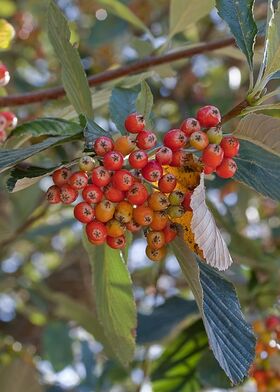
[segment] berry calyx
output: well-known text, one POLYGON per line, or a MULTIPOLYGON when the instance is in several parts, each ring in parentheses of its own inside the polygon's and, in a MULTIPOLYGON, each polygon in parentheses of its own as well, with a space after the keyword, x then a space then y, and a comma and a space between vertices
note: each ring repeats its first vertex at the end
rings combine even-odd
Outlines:
POLYGON ((115 170, 119 170, 122 168, 124 159, 122 154, 120 152, 114 151, 110 151, 106 153, 103 158, 103 164, 105 168, 105 169, 115 171, 115 170))
POLYGON ((124 235, 120 235, 122 236, 115 237, 107 236, 107 240, 106 238, 107 245, 114 249, 123 249, 125 247, 126 243, 126 241, 124 235))
POLYGON ((147 226, 151 224, 153 219, 153 214, 154 214, 153 210, 149 207, 144 205, 140 205, 142 206, 136 207, 133 211, 133 220, 137 223, 142 226, 147 226))
POLYGON ((186 118, 182 123, 180 127, 181 131, 183 131, 188 138, 193 132, 199 131, 202 129, 198 120, 194 118, 186 118))
POLYGON ((240 145, 239 141, 236 137, 230 136, 226 136, 222 139, 221 144, 221 146, 224 152, 224 157, 227 158, 232 158, 236 156, 238 154, 240 145))
POLYGON ((149 231, 147 235, 147 242, 149 247, 153 249, 158 249, 162 248, 165 244, 165 237, 163 231, 149 231))
POLYGON ((145 125, 145 121, 143 115, 136 113, 132 113, 128 115, 125 120, 125 126, 126 130, 130 133, 138 133, 143 130, 144 130, 145 125))
POLYGON ((160 192, 154 192, 149 196, 148 200, 148 204, 150 208, 152 208, 153 211, 162 211, 166 209, 169 205, 169 201, 167 196, 164 193, 160 192))
POLYGON ((167 193, 171 193, 175 188, 177 183, 176 177, 172 174, 170 173, 166 173, 168 174, 163 175, 158 182, 158 186, 161 192, 167 193))
POLYGON ((151 149, 155 147, 157 142, 157 138, 155 134, 155 133, 146 130, 138 133, 136 140, 136 144, 138 148, 143 150, 147 150, 151 149))
POLYGON ((80 190, 86 187, 86 186, 88 182, 88 176, 85 172, 81 171, 79 171, 74 173, 70 176, 69 181, 68 181, 72 188, 77 189, 75 190, 80 190))
POLYGON ((104 166, 99 166, 95 168, 94 168, 92 172, 92 176, 91 178, 93 183, 99 187, 101 187, 105 186, 110 182, 111 178, 110 172, 107 170, 106 170, 104 166))
POLYGON ((60 195, 60 188, 58 186, 54 185, 50 187, 49 187, 47 191, 46 196, 47 201, 51 204, 57 204, 61 202, 60 195))
POLYGON ((107 235, 108 235, 111 237, 118 237, 124 234, 126 230, 126 226, 122 223, 119 221, 115 219, 110 219, 106 224, 107 235))
POLYGON ((223 136, 222 128, 220 127, 214 127, 216 128, 211 128, 207 131, 207 135, 208 137, 209 143, 214 144, 220 144, 222 140, 223 136))
POLYGON ((173 151, 176 151, 182 148, 186 145, 188 139, 187 138, 184 132, 179 129, 175 129, 168 131, 164 136, 163 141, 164 145, 169 148, 173 151))
POLYGON ((126 197, 129 202, 133 205, 137 205, 138 206, 143 204, 148 198, 148 193, 146 188, 143 184, 139 183, 136 183, 132 185, 132 186, 127 192, 126 197))
POLYGON ((82 192, 82 196, 85 201, 86 202, 90 204, 95 204, 101 201, 103 197, 103 193, 101 189, 97 186, 93 184, 90 184, 85 187, 82 192))
POLYGON ((201 151, 202 150, 203 150, 208 146, 209 142, 207 134, 201 131, 196 131, 191 134, 189 141, 191 146, 197 150, 201 151))
POLYGON ((98 242, 100 244, 104 243, 106 239, 107 235, 107 232, 106 227, 102 222, 98 221, 92 221, 86 225, 86 233, 88 237, 90 240, 98 242))
POLYGON ((166 226, 169 220, 168 216, 166 212, 167 211, 155 211, 153 216, 153 220, 149 227, 153 230, 156 231, 162 231, 166 226))
POLYGON ((221 115, 219 111, 219 109, 214 106, 210 105, 208 105, 199 109, 197 113, 197 119, 201 125, 203 127, 208 128, 217 126, 220 123, 221 119, 221 115))
POLYGON ((148 156, 146 152, 142 150, 138 150, 133 152, 129 155, 129 164, 130 164, 132 168, 138 169, 142 169, 148 162, 148 156))
POLYGON ((114 215, 115 219, 116 219, 122 223, 127 223, 131 221, 133 213, 133 206, 127 201, 121 201, 116 207, 115 213, 114 215))
POLYGON ((67 185, 63 185, 60 189, 60 198, 63 204, 70 204, 74 202, 77 198, 78 197, 78 193, 77 190, 73 189, 70 185, 66 184, 67 185))
POLYGON ((112 202, 108 200, 104 199, 95 206, 95 216, 98 221, 105 223, 112 219, 114 215, 115 211, 115 204, 112 202))
POLYGON ((142 170, 141 172, 143 177, 148 181, 151 182, 157 182, 162 177, 163 171, 162 167, 157 161, 153 160, 152 160, 147 163, 147 164, 142 170))
POLYGON ((71 171, 69 168, 63 167, 62 168, 55 170, 52 175, 52 179, 55 185, 56 185, 59 187, 60 187, 68 183, 68 181, 71 175, 71 171))
POLYGON ((230 158, 225 158, 221 161, 223 162, 216 168, 216 172, 219 177, 224 178, 229 178, 233 177, 237 169, 237 166, 234 160, 230 158))
POLYGON ((85 202, 80 202, 82 203, 78 203, 74 208, 74 215, 77 220, 83 223, 88 223, 92 221, 94 217, 94 210, 89 204, 85 202))
POLYGON ((146 249, 146 254, 149 259, 156 262, 162 261, 165 257, 167 253, 167 250, 165 246, 164 246, 159 249, 154 249, 149 246, 147 246, 146 249))
POLYGON ((91 171, 95 168, 96 164, 95 160, 90 156, 86 155, 82 157, 81 157, 79 161, 79 167, 81 171, 88 172, 93 172, 91 171))
POLYGON ((114 144, 111 138, 105 136, 101 136, 96 139, 94 143, 94 150, 98 156, 103 156, 108 152, 112 151, 114 147, 114 144))
POLYGON ((224 152, 220 145, 214 144, 209 144, 205 149, 202 154, 202 160, 204 164, 213 168, 215 168, 220 165, 222 161, 224 156, 224 152))
POLYGON ((126 135, 124 136, 122 136, 115 140, 114 150, 120 152, 123 156, 127 156, 129 154, 135 149, 136 145, 136 144, 132 136, 126 135))
POLYGON ((134 182, 134 179, 131 173, 127 170, 119 170, 114 173, 112 177, 112 182, 113 186, 117 188, 122 191, 128 191, 134 182))
POLYGON ((4 117, 6 121, 5 128, 6 131, 10 131, 16 128, 18 121, 18 120, 15 114, 9 111, 2 111, 4 112, 0 112, 0 117, 4 117))
POLYGON ((171 148, 164 146, 160 148, 159 148, 155 156, 156 161, 162 165, 167 165, 171 163, 173 155, 171 148))

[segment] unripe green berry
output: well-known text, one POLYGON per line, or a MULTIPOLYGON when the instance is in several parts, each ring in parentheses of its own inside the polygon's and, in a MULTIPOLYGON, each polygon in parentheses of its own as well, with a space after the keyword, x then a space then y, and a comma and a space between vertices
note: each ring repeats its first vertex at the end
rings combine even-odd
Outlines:
POLYGON ((184 199, 184 193, 178 190, 174 190, 176 191, 171 192, 169 196, 169 201, 172 206, 177 206, 181 205, 184 199))
POLYGON ((210 144, 220 144, 223 137, 223 135, 222 128, 220 127, 213 128, 215 127, 211 128, 207 131, 207 134, 209 141, 210 144))
POLYGON ((91 172, 96 166, 96 161, 90 156, 86 155, 86 156, 81 157, 79 161, 79 166, 80 170, 87 172, 91 172))
POLYGON ((171 205, 167 210, 167 212, 171 219, 172 218, 178 218, 184 215, 185 211, 183 206, 179 205, 171 205))

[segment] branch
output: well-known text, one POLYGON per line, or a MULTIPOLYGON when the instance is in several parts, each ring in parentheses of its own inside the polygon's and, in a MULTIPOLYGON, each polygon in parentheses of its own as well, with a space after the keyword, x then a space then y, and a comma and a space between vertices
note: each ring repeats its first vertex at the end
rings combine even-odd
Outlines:
MULTIPOLYGON (((116 69, 105 71, 89 77, 88 80, 90 86, 96 86, 101 84, 127 75, 134 74, 152 67, 176 61, 181 59, 188 58, 194 55, 226 47, 234 44, 235 42, 234 38, 227 38, 219 40, 211 42, 203 43, 193 47, 182 50, 180 50, 158 56, 150 56, 139 60, 131 64, 125 65, 116 69)), ((58 87, 40 90, 23 94, 0 97, 0 107, 13 106, 18 106, 52 100, 65 96, 65 89, 61 86, 58 87)))

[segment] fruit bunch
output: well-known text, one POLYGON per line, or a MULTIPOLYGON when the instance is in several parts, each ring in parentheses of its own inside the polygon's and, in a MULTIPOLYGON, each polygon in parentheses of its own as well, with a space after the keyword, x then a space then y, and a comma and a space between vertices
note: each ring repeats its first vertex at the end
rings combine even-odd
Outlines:
POLYGON ((253 325, 255 333, 256 333, 258 338, 256 348, 256 357, 255 362, 251 370, 251 376, 255 379, 257 386, 259 392, 280 392, 280 369, 279 365, 280 361, 280 317, 274 315, 270 315, 264 320, 256 320, 253 325))
MULTIPOLYGON (((7 134, 7 133, 15 128, 17 124, 17 118, 14 113, 13 113, 9 111, 0 111, 0 143, 2 143, 6 140, 7 134)), ((9 83, 10 79, 10 75, 8 71, 6 66, 4 64, 0 64, 0 87, 4 87, 5 86, 9 83)))
POLYGON ((238 151, 239 142, 234 138, 221 137, 220 114, 217 108, 207 106, 199 110, 197 119, 186 119, 180 129, 169 130, 164 136, 162 145, 157 147, 157 137, 155 133, 145 128, 145 121, 142 115, 135 113, 128 115, 125 121, 126 134, 115 139, 102 135, 93 141, 93 157, 89 155, 81 157, 78 171, 72 173, 68 167, 61 167, 52 174, 54 184, 47 190, 47 199, 51 204, 60 203, 69 204, 75 202, 80 193, 81 200, 74 208, 74 217, 86 225, 86 233, 90 242, 95 245, 106 243, 113 248, 120 249, 124 248, 126 243, 126 231, 136 232, 143 229, 147 242, 146 254, 152 261, 161 261, 166 254, 166 245, 177 236, 177 225, 172 222, 191 210, 190 204, 193 188, 183 192, 177 185, 176 175, 169 171, 167 167, 185 167, 187 161, 194 157, 201 168, 210 172, 209 168, 225 178, 231 177, 237 168, 232 158, 238 151), (192 154, 194 150, 203 150, 201 159, 192 154), (202 131, 201 127, 212 127, 207 131, 202 131), (219 146, 220 141, 224 147, 219 146))

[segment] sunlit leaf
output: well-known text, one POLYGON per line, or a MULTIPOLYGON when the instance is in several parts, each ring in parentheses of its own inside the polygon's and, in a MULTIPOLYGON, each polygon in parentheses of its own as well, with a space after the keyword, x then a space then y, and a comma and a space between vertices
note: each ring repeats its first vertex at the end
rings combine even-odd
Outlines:
POLYGON ((149 86, 145 81, 141 81, 141 89, 136 101, 136 108, 137 112, 142 114, 144 117, 148 126, 149 126, 150 122, 150 118, 153 105, 153 95, 149 86))
POLYGON ((10 47, 11 42, 15 35, 15 31, 12 25, 9 23, 4 19, 0 19, 0 49, 6 49, 10 47))

